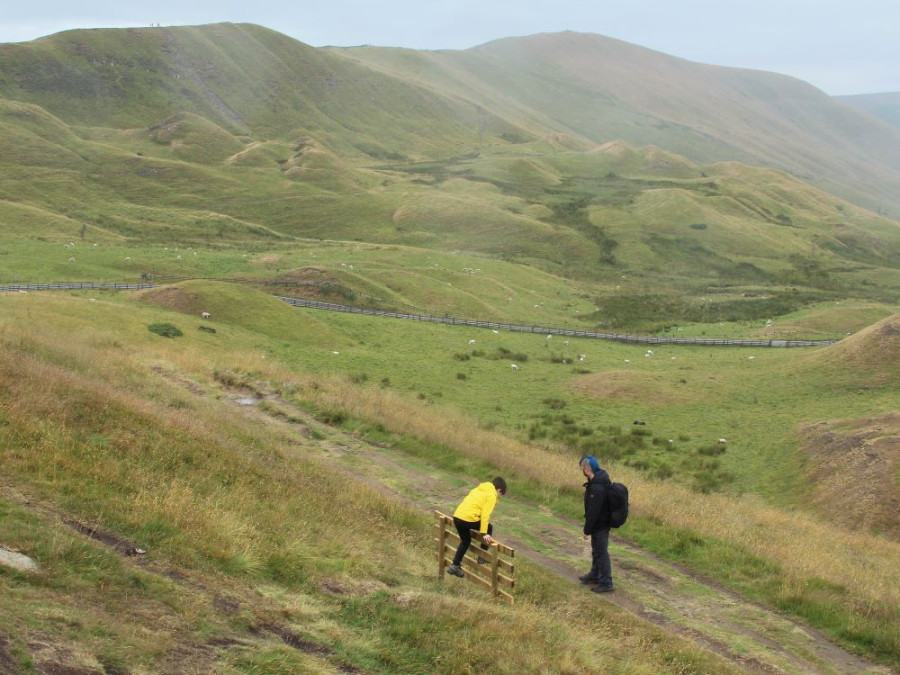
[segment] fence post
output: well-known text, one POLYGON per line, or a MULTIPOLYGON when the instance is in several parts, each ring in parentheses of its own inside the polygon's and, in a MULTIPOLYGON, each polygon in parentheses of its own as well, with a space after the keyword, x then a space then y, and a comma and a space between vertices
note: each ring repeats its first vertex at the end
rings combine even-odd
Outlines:
POLYGON ((439 543, 438 547, 439 563, 438 575, 439 579, 443 580, 445 575, 446 562, 445 559, 445 550, 447 531, 447 523, 442 514, 436 511, 439 522, 439 543))

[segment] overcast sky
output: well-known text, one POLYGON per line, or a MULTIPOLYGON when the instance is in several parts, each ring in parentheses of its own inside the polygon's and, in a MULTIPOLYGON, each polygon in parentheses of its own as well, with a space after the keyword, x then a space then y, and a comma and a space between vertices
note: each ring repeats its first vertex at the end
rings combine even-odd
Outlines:
POLYGON ((0 42, 21 42, 73 28, 206 24, 224 21, 258 23, 314 46, 367 44, 425 49, 464 49, 499 38, 569 30, 601 34, 693 61, 777 72, 800 78, 832 95, 900 91, 900 2, 893 0, 549 0, 163 0, 133 3, 118 0, 21 0, 5 3, 0 17, 0 42))

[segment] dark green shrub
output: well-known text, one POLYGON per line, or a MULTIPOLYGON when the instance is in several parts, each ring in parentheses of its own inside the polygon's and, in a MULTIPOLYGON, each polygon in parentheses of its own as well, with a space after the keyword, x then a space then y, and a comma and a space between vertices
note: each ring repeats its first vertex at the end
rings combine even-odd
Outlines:
POLYGON ((183 335, 182 331, 178 329, 175 325, 168 323, 157 323, 148 325, 148 330, 154 333, 167 338, 178 337, 183 335))

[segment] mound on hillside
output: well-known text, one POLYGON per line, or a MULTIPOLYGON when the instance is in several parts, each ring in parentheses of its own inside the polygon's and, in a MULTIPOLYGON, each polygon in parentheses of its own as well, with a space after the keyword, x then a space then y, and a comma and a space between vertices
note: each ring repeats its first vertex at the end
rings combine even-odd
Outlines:
POLYGON ((885 415, 848 422, 828 421, 805 426, 802 431, 805 437, 810 476, 815 484, 812 502, 817 509, 839 523, 855 529, 863 528, 900 541, 900 489, 896 476, 900 468, 900 411, 885 415))
POLYGON ((897 365, 900 361, 900 313, 886 318, 827 348, 816 354, 816 358, 825 359, 831 363, 840 365, 853 369, 878 370, 886 376, 890 375, 891 371, 896 372, 897 365))
POLYGON ((681 400, 686 396, 685 392, 665 380, 664 376, 626 370, 624 371, 609 371, 586 375, 575 380, 572 386, 573 390, 583 395, 599 399, 621 401, 652 401, 659 404, 669 403, 681 400))
POLYGON ((217 325, 229 325, 236 326, 298 345, 333 348, 347 344, 348 340, 318 320, 313 313, 301 311, 276 298, 267 290, 259 290, 232 283, 195 280, 141 291, 135 295, 140 301, 170 310, 194 316, 199 320, 203 318, 202 313, 210 313, 209 319, 217 325))

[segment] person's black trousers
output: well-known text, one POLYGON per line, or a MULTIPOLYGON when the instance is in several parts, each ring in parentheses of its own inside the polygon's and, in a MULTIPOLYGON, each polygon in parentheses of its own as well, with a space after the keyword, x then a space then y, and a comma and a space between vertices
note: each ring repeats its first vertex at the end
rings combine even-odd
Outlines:
MULTIPOLYGON (((481 525, 480 521, 474 522, 462 520, 454 517, 453 521, 460 538, 460 543, 455 554, 453 561, 453 565, 460 565, 466 552, 470 546, 472 537, 471 530, 480 530, 481 525)), ((489 522, 487 530, 487 534, 492 535, 493 527, 489 522)), ((489 546, 482 541, 481 548, 488 551, 489 546)))

